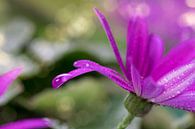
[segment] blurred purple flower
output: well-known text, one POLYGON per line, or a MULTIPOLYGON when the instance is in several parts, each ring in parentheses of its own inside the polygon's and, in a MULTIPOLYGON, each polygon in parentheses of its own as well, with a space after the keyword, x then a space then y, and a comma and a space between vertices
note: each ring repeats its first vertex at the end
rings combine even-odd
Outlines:
POLYGON ((6 92, 11 84, 19 75, 20 73, 21 75, 22 69, 23 68, 16 68, 8 72, 3 74, 4 75, 0 75, 0 97, 6 92))
POLYGON ((71 79, 82 74, 94 71, 96 71, 104 75, 110 79, 124 89, 141 97, 149 101, 157 104, 169 106, 190 111, 195 111, 195 45, 195 40, 190 40, 180 43, 177 47, 172 49, 167 55, 163 57, 163 53, 164 47, 163 43, 159 37, 148 32, 146 23, 143 18, 138 17, 134 17, 129 23, 127 34, 126 66, 124 65, 121 57, 115 40, 112 34, 111 30, 107 21, 103 14, 101 14, 96 8, 95 11, 105 31, 110 42, 115 55, 119 65, 125 77, 124 77, 114 70, 100 65, 94 62, 87 60, 80 60, 75 62, 74 65, 77 69, 65 74, 61 74, 55 77, 52 82, 53 88, 58 88, 66 82, 71 79))
POLYGON ((114 21, 119 25, 124 25, 121 27, 126 28, 130 18, 134 17, 135 15, 139 15, 140 17, 144 17, 148 23, 149 27, 153 33, 158 34, 167 42, 172 43, 168 45, 170 45, 179 41, 182 41, 188 39, 193 36, 193 35, 195 31, 195 4, 194 0, 179 0, 181 1, 175 0, 112 0, 107 4, 113 8, 109 8, 105 7, 108 11, 114 17, 114 21))
MULTIPOLYGON (((49 126, 53 123, 48 119, 38 118, 34 119, 27 119, 14 122, 9 123, 2 125, 0 125, 0 129, 36 129, 51 127, 49 126)), ((2 97, 6 92, 10 86, 13 81, 21 74, 22 70, 22 68, 16 68, 0 76, 0 97, 2 97)))
POLYGON ((36 118, 32 119, 33 118, 29 119, 21 120, 17 121, 2 125, 0 125, 0 129, 34 129, 47 128, 51 126, 52 124, 51 120, 44 118, 36 118))

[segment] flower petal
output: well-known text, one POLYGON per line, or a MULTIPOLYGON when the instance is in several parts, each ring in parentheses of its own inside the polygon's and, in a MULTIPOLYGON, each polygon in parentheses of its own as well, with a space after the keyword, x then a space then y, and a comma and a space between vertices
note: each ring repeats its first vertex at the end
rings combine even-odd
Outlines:
POLYGON ((125 75, 127 75, 126 70, 123 63, 120 53, 117 46, 116 42, 112 33, 109 25, 105 17, 98 9, 94 8, 94 10, 102 25, 104 29, 109 40, 113 50, 116 58, 122 71, 125 75))
POLYGON ((164 49, 164 44, 161 40, 157 35, 152 35, 154 34, 150 35, 149 40, 148 56, 146 52, 146 54, 147 56, 145 60, 145 64, 142 68, 143 73, 143 77, 145 77, 150 74, 155 66, 159 61, 162 58, 164 49))
MULTIPOLYGON (((172 99, 166 100, 168 101, 160 102, 159 104, 172 107, 184 110, 195 112, 195 91, 189 91, 184 93, 180 95, 179 95, 176 97, 172 99)), ((195 87, 195 84, 194 85, 195 87)))
POLYGON ((169 72, 174 69, 181 66, 186 64, 190 62, 194 59, 195 59, 195 40, 189 40, 180 44, 175 48, 168 53, 168 55, 163 58, 162 61, 160 61, 154 69, 152 73, 152 76, 154 79, 156 81, 169 72))
POLYGON ((52 85, 54 89, 55 87, 55 89, 60 87, 65 83, 71 79, 75 77, 79 76, 86 73, 94 71, 94 70, 86 68, 81 68, 73 70, 68 73, 64 73, 56 76, 52 81, 52 85))
POLYGON ((140 96, 142 91, 142 80, 140 75, 136 68, 132 65, 131 66, 131 75, 133 86, 134 92, 138 95, 136 96, 140 96))
POLYGON ((164 89, 164 87, 162 86, 157 85, 151 77, 149 77, 145 79, 143 83, 142 90, 141 98, 142 97, 146 99, 150 99, 149 100, 153 98, 158 96, 163 93, 164 89))
POLYGON ((162 102, 173 98, 176 97, 181 94, 187 89, 195 85, 195 60, 190 63, 182 66, 178 68, 173 70, 158 80, 157 83, 158 85, 162 85, 165 89, 165 91, 159 96, 155 98, 154 98, 153 102, 162 102))
POLYGON ((124 89, 128 91, 133 91, 133 89, 130 83, 123 78, 119 73, 114 70, 100 65, 94 62, 87 60, 79 60, 74 63, 74 66, 78 68, 77 69, 70 72, 66 74, 62 74, 55 77, 52 82, 54 88, 58 88, 59 87, 66 82, 71 79, 82 74, 94 71, 98 72, 103 75, 107 77, 124 89))
POLYGON ((21 75, 22 69, 23 68, 16 68, 8 72, 3 74, 4 75, 0 75, 0 96, 4 94, 7 90, 11 84, 19 75, 20 73, 21 75))
POLYGON ((93 69, 93 70, 98 72, 102 74, 103 75, 107 76, 109 78, 117 84, 123 88, 129 91, 133 91, 131 84, 116 71, 107 67, 102 66, 92 61, 88 60, 78 60, 80 61, 76 61, 74 64, 75 67, 80 68, 86 68, 93 69))
POLYGON ((155 64, 160 60, 163 55, 164 48, 164 44, 160 38, 161 37, 159 37, 156 35, 150 35, 149 45, 149 47, 150 45, 149 50, 150 55, 149 53, 150 62, 151 60, 153 64, 155 64))
POLYGON ((143 73, 142 68, 145 64, 146 55, 148 48, 148 33, 146 24, 144 20, 139 17, 136 17, 129 22, 127 34, 127 43, 126 60, 126 67, 129 75, 131 73, 130 71, 131 65, 132 63, 135 67, 139 72, 142 77, 143 73))
POLYGON ((41 118, 37 118, 33 119, 29 119, 21 120, 14 122, 9 123, 2 125, 0 125, 0 129, 34 129, 47 128, 51 126, 52 122, 48 119, 44 118, 45 119, 41 118))

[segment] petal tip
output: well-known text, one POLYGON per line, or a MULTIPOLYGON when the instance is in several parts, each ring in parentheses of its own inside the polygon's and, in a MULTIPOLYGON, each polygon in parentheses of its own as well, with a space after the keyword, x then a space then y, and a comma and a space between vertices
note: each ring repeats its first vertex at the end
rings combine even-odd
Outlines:
POLYGON ((22 72, 23 71, 23 67, 17 67, 13 69, 6 73, 4 74, 8 74, 13 76, 13 78, 15 78, 19 76, 22 72))
POLYGON ((97 16, 100 20, 101 21, 103 19, 105 19, 105 17, 101 12, 101 11, 96 8, 93 8, 94 11, 97 16))
POLYGON ((52 80, 52 86, 55 90, 56 89, 60 87, 65 83, 71 78, 70 74, 61 74, 57 76, 52 80))
POLYGON ((43 118, 43 120, 46 126, 47 125, 48 127, 52 127, 54 124, 54 120, 51 119, 46 117, 47 118, 43 118))
POLYGON ((15 71, 16 74, 19 75, 22 73, 23 69, 23 67, 21 65, 20 67, 16 67, 13 71, 15 71))
POLYGON ((93 10, 97 15, 100 14, 100 11, 95 7, 94 6, 93 10))

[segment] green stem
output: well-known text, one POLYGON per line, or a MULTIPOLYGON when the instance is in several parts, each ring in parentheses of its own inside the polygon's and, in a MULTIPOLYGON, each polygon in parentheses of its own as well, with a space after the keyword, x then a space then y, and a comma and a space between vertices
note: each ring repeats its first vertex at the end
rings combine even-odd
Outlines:
POLYGON ((124 104, 125 106, 128 111, 128 116, 123 119, 122 122, 120 122, 117 128, 118 129, 126 129, 129 124, 130 124, 134 117, 141 117, 145 115, 145 114, 149 112, 152 107, 153 104, 149 102, 148 101, 143 99, 138 96, 137 96, 134 94, 128 94, 128 95, 125 99, 124 104))
POLYGON ((118 124, 117 129, 126 129, 133 119, 135 117, 133 115, 129 113, 128 116, 127 116, 118 124))

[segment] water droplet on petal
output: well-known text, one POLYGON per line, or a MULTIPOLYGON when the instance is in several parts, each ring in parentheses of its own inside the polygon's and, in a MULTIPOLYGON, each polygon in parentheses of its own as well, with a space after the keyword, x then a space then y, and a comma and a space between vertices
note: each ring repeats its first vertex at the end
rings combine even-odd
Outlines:
POLYGON ((71 78, 71 75, 69 74, 61 74, 57 76, 52 80, 52 84, 53 88, 59 88, 61 86, 71 78))
POLYGON ((87 67, 89 67, 89 64, 87 63, 84 65, 87 67))
POLYGON ((76 63, 75 61, 73 65, 75 66, 79 65, 78 64, 77 60, 76 63))
POLYGON ((90 67, 90 64, 92 63, 86 63, 89 61, 76 61, 75 63, 74 61, 74 66, 78 68, 90 67))

